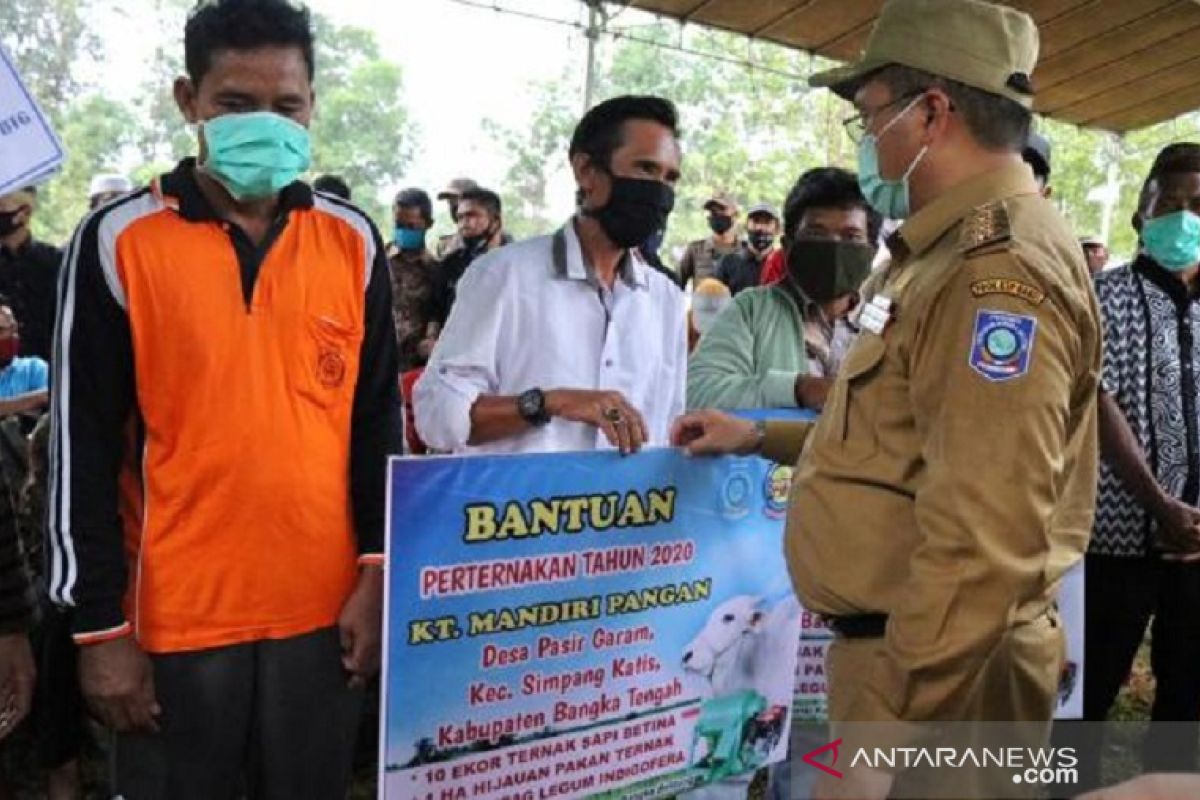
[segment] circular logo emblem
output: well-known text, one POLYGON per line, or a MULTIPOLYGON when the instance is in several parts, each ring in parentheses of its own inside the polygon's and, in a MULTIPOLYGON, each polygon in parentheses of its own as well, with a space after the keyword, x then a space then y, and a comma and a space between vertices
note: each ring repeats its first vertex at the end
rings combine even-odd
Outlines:
POLYGON ((318 355, 317 368, 317 377, 322 386, 331 389, 340 387, 345 380, 346 368, 346 361, 338 350, 330 348, 322 348, 318 355))
POLYGON ((790 492, 793 470, 791 466, 776 465, 767 472, 764 482, 764 488, 765 512, 767 516, 774 519, 782 517, 786 513, 790 492))
POLYGON ((984 347, 990 357, 999 362, 1010 361, 1018 356, 1020 348, 1020 340, 1017 333, 1007 327, 994 327, 985 335, 984 347))
POLYGON ((751 479, 745 472, 740 470, 731 473, 723 485, 721 491, 721 497, 724 514, 726 518, 739 518, 749 513, 749 505, 752 489, 751 479))

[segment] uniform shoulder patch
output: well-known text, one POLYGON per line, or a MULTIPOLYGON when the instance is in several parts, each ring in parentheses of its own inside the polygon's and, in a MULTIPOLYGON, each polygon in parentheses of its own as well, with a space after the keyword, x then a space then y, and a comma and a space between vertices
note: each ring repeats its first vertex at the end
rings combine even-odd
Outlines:
POLYGON ((977 281, 971 284, 970 289, 973 296, 977 298, 995 294, 1010 295, 1019 298, 1036 306, 1041 304, 1045 299, 1045 292, 1034 286, 1018 280, 1006 278, 991 278, 977 281))
POLYGON ((993 201, 974 208, 964 217, 961 228, 959 248, 961 252, 968 255, 1006 243, 1011 239, 1011 228, 1007 208, 1002 201, 993 201))
POLYGON ((993 310, 980 309, 977 313, 971 344, 969 363, 972 369, 984 378, 992 382, 1001 382, 1021 377, 1029 371, 1037 327, 1036 317, 993 310))

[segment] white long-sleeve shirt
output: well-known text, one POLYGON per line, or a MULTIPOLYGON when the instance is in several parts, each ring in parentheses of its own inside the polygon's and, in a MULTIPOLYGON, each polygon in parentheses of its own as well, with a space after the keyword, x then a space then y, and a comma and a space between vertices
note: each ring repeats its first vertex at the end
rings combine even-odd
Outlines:
POLYGON ((533 238, 495 250, 473 263, 460 281, 453 310, 413 395, 417 432, 431 448, 459 453, 519 453, 601 449, 610 447, 602 432, 593 426, 556 419, 513 437, 474 447, 468 446, 471 407, 480 395, 518 395, 532 388, 606 390, 619 391, 646 419, 650 446, 667 446, 671 421, 684 410, 687 352, 684 295, 671 281, 643 263, 634 250, 622 263, 612 290, 601 286, 585 263, 573 220, 551 236, 533 238))

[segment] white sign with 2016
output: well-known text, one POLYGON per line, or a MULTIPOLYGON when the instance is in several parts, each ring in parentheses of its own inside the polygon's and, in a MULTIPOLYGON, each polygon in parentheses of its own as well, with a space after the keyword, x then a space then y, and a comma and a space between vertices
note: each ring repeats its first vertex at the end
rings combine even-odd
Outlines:
POLYGON ((0 46, 0 195, 44 181, 61 167, 66 154, 61 143, 41 109, 21 79, 8 53, 0 46))

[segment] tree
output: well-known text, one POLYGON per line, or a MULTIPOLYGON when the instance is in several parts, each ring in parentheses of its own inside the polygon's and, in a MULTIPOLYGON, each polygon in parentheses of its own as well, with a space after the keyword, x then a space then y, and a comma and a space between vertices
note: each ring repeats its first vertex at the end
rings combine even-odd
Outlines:
POLYGON ((23 79, 54 124, 59 124, 69 103, 86 88, 86 82, 79 77, 78 65, 84 57, 99 58, 100 41, 88 23, 95 9, 94 0, 6 0, 0 7, 0 41, 20 70, 23 79))
POLYGON ((38 209, 35 216, 38 237, 54 243, 64 243, 87 211, 87 187, 94 174, 106 172, 120 172, 125 148, 132 145, 137 122, 132 112, 125 105, 96 94, 91 94, 70 105, 58 130, 69 154, 60 173, 40 188, 38 209))
POLYGON ((372 32, 359 28, 335 25, 321 15, 314 15, 317 36, 316 79, 317 104, 312 125, 314 159, 312 173, 333 172, 345 178, 354 191, 354 201, 389 231, 391 227, 389 206, 380 200, 380 191, 391 188, 401 177, 413 158, 416 129, 401 101, 402 75, 399 67, 381 58, 377 40, 372 32))
MULTIPOLYGON (((670 98, 680 110, 684 172, 667 236, 668 249, 708 234, 700 208, 713 191, 730 191, 745 204, 767 201, 781 207, 795 179, 807 168, 827 163, 852 164, 854 151, 839 123, 847 107, 827 92, 812 92, 796 77, 808 70, 809 57, 775 45, 747 41, 735 35, 706 29, 687 28, 682 32, 673 24, 659 23, 638 28, 637 37, 619 36, 602 44, 596 94, 598 100, 621 94, 651 94, 670 98), (754 68, 677 51, 680 43, 691 51, 715 53, 745 52, 754 68)), ((573 71, 529 87, 537 99, 530 125, 508 130, 490 121, 484 125, 512 153, 503 194, 507 198, 506 224, 518 234, 545 233, 558 221, 545 219, 546 188, 566 160, 567 141, 578 118, 581 98, 573 71)))
POLYGON ((88 63, 102 57, 101 43, 89 23, 98 6, 91 0, 7 0, 0 9, 0 39, 63 142, 67 156, 62 172, 39 188, 39 207, 34 219, 35 235, 52 242, 64 242, 86 209, 86 187, 94 172, 117 168, 122 148, 129 143, 135 121, 124 105, 99 95, 92 83, 83 77, 88 63))
POLYGON ((527 127, 519 129, 507 128, 491 120, 484 120, 483 127, 512 156, 501 191, 505 229, 518 239, 543 233, 562 221, 551 219, 548 207, 548 188, 554 176, 568 169, 567 156, 570 134, 578 117, 581 95, 565 74, 556 79, 537 83, 530 88, 535 94, 534 112, 527 127))

